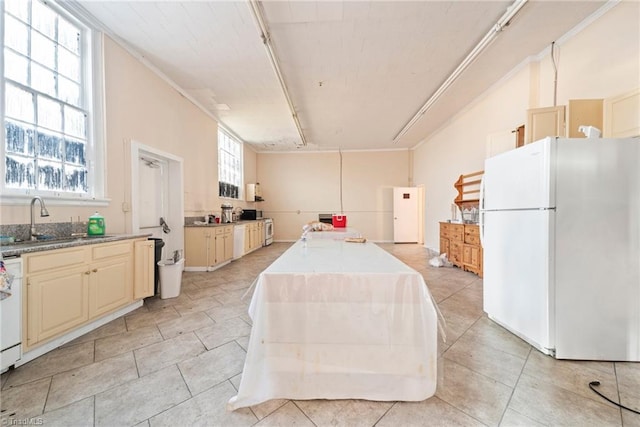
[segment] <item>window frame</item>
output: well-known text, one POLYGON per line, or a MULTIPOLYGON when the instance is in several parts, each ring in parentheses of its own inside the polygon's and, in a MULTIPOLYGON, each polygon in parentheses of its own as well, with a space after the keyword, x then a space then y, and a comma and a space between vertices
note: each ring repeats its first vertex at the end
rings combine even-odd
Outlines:
MULTIPOLYGON (((222 199, 235 200, 241 201, 244 197, 244 143, 240 139, 235 137, 232 133, 220 126, 218 126, 217 143, 217 153, 218 157, 217 161, 218 169, 218 182, 219 186, 218 197, 222 199), (233 143, 237 144, 239 165, 238 170, 236 171, 239 177, 238 188, 238 193, 237 197, 225 196, 221 194, 221 183, 226 181, 221 181, 221 176, 223 172, 221 169, 222 161, 222 147, 221 140, 225 137, 233 143)), ((228 184, 235 185, 234 183, 226 183, 228 184)))
MULTIPOLYGON (((86 148, 88 193, 76 193, 69 191, 62 191, 16 188, 6 187, 6 180, 5 101, 4 94, 0 102, 0 118, 2 122, 2 132, 0 132, 0 173, 2 177, 0 181, 0 202, 9 205, 19 205, 28 204, 34 195, 47 198, 47 203, 52 205, 107 206, 110 200, 106 196, 106 158, 104 72, 104 34, 95 30, 76 13, 51 0, 47 0, 44 4, 55 12, 81 29, 81 78, 83 82, 82 107, 87 113, 86 131, 87 137, 86 148)), ((6 87, 4 53, 0 58, 0 76, 3 93, 6 87)), ((4 29, 5 3, 1 1, 0 14, 0 23, 4 29)), ((4 31, 0 31, 0 40, 4 52, 4 31)), ((30 91, 37 92, 34 88, 30 87, 30 91)))

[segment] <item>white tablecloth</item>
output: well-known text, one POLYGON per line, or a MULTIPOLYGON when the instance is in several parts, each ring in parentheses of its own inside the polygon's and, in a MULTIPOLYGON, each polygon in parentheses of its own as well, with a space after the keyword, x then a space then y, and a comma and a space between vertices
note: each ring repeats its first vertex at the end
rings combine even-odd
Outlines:
POLYGON ((272 399, 362 399, 386 401, 421 401, 435 394, 437 374, 437 315, 428 290, 421 275, 374 244, 349 243, 328 239, 312 239, 305 243, 298 241, 258 277, 249 312, 253 325, 239 391, 229 402, 229 410, 253 405, 272 399))

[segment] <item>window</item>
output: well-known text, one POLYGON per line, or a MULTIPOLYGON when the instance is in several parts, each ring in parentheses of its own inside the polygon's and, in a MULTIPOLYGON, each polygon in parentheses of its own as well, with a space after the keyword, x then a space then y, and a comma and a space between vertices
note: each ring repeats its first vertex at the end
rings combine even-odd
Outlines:
POLYGON ((218 168, 219 190, 219 196, 237 199, 240 199, 240 189, 242 186, 242 143, 236 140, 223 131, 219 129, 218 134, 218 168))
POLYGON ((4 22, 3 42, 4 58, 2 82, 4 86, 2 153, 3 159, 2 195, 31 195, 36 194, 66 198, 94 198, 102 195, 102 180, 97 172, 103 170, 96 155, 101 142, 96 137, 99 124, 95 119, 98 95, 93 90, 93 83, 99 76, 91 72, 95 65, 91 58, 97 53, 89 29, 54 3, 37 0, 5 0, 2 18, 4 22))

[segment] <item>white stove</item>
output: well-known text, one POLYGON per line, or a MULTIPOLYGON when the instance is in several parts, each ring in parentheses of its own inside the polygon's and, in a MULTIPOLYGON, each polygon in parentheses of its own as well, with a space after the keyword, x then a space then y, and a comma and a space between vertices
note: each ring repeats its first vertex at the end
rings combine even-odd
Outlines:
POLYGON ((267 246, 273 243, 273 238, 274 228, 273 221, 271 218, 268 218, 264 219, 265 241, 265 246, 267 246))

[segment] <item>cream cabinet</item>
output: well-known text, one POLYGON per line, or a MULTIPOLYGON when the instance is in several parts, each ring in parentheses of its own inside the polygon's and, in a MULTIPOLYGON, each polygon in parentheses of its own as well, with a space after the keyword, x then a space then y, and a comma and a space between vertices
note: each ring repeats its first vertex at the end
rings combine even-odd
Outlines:
POLYGON ((184 234, 185 238, 185 267, 206 267, 215 264, 215 246, 211 244, 212 239, 213 227, 187 227, 184 234))
POLYGON ((640 88, 630 92, 604 100, 604 127, 603 136, 610 138, 619 138, 640 136, 640 88))
POLYGON ((565 136, 569 138, 585 138, 584 133, 579 130, 580 126, 592 126, 601 130, 605 127, 604 120, 604 107, 605 103, 603 99, 572 99, 568 101, 567 106, 560 106, 531 109, 527 111, 527 123, 525 127, 525 143, 533 142, 549 136, 565 136))
MULTIPOLYGON (((121 241, 31 253, 23 255, 25 280, 27 287, 26 298, 23 299, 23 324, 25 351, 74 328, 112 312, 134 301, 134 240, 121 241)), ((153 289, 153 275, 139 279, 138 286, 153 289)), ((142 259, 137 262, 145 268, 149 268, 142 259)))
POLYGON ((565 135, 565 106, 557 106, 555 107, 548 107, 532 109, 527 110, 527 123, 525 127, 525 144, 527 144, 549 136, 561 136, 565 135))
POLYGON ((231 260, 233 255, 233 226, 225 226, 216 228, 215 235, 215 263, 218 264, 226 262, 231 260))
POLYGON ((155 253, 155 243, 151 240, 139 240, 134 242, 134 300, 154 295, 155 287, 154 273, 155 253))
POLYGON ((248 253, 263 246, 264 244, 264 221, 254 221, 256 222, 249 223, 245 225, 244 253, 248 253))
POLYGON ((189 268, 209 270, 209 268, 231 260, 233 253, 233 225, 227 226, 203 227, 185 227, 185 266, 189 268))
POLYGON ((107 245, 97 245, 89 247, 92 252, 89 279, 89 318, 95 318, 112 311, 127 304, 133 300, 133 276, 132 241, 107 245))

